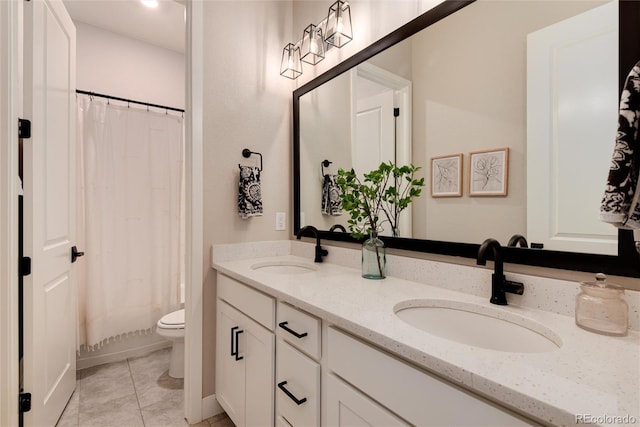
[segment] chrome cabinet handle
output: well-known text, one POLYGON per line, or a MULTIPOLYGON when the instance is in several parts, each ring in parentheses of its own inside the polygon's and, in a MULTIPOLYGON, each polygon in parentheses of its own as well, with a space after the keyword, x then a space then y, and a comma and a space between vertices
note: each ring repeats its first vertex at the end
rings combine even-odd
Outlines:
POLYGON ((277 384, 277 386, 290 398, 298 405, 300 405, 306 402, 307 398, 305 397, 301 399, 297 399, 290 391, 286 389, 285 385, 287 384, 287 381, 283 381, 277 384))
POLYGON ((286 322, 282 322, 277 325, 297 338, 300 339, 307 336, 308 334, 309 333, 305 332, 301 334, 291 329, 287 326, 288 322, 289 321, 284 321, 286 322))

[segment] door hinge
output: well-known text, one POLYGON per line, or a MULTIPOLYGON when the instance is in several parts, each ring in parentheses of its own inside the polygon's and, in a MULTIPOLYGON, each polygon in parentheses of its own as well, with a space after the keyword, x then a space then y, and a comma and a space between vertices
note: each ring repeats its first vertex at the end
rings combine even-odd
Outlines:
POLYGON ((30 411, 31 409, 31 393, 20 393, 19 396, 19 411, 25 413, 30 411))
POLYGON ((394 117, 399 117, 400 113, 400 108, 394 108, 393 115, 394 113, 394 117))
POLYGON ((22 277, 27 276, 31 274, 31 258, 29 257, 23 257, 21 261, 22 261, 20 267, 20 273, 22 277))
POLYGON ((26 139, 31 138, 31 124, 30 120, 24 119, 18 119, 19 123, 18 130, 18 137, 22 139, 26 139))

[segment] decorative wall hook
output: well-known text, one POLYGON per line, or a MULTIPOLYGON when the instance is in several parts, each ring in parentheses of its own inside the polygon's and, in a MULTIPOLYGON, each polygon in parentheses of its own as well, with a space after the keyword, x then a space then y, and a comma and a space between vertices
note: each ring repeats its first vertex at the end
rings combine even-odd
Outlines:
POLYGON ((258 152, 254 152, 246 148, 242 150, 242 153, 243 157, 248 158, 253 154, 260 156, 260 165, 259 170, 262 171, 263 169, 263 165, 262 154, 258 152))
POLYGON ((322 177, 323 175, 323 178, 326 174, 324 172, 324 168, 326 167, 330 167, 328 166, 334 162, 332 162, 326 159, 321 162, 322 177))

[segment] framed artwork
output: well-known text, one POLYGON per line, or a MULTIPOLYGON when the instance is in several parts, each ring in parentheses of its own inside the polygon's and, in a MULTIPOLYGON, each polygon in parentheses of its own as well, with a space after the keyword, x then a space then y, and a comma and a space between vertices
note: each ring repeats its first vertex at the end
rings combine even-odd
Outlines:
POLYGON ((509 148, 501 148, 499 149, 471 152, 469 158, 469 196, 506 196, 508 192, 508 162, 509 148))
POLYGON ((431 158, 431 197, 462 197, 462 182, 463 154, 454 154, 452 155, 431 158))

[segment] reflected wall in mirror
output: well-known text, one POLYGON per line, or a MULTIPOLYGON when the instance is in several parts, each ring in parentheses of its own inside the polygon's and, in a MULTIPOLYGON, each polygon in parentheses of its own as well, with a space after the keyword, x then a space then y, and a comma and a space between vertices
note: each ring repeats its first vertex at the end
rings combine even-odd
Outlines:
MULTIPOLYGON (((411 91, 403 98, 397 88, 392 88, 393 108, 399 108, 403 122, 395 121, 391 149, 397 163, 411 163, 420 166, 429 186, 431 159, 463 153, 463 197, 433 197, 426 191, 412 204, 412 216, 406 221, 401 236, 410 239, 389 239, 391 247, 472 257, 482 240, 492 236, 505 244, 513 234, 525 235, 530 242, 543 244, 544 250, 507 251, 510 262, 592 271, 601 265, 612 274, 638 275, 637 254, 630 252, 631 234, 618 230, 597 220, 615 137, 619 90, 618 43, 638 35, 636 25, 626 25, 626 35, 618 37, 618 7, 638 8, 632 2, 555 0, 551 1, 526 0, 516 1, 478 0, 474 2, 447 1, 390 35, 391 42, 383 39, 294 92, 294 203, 295 227, 309 223, 327 231, 335 223, 346 224, 347 217, 322 215, 319 208, 322 188, 321 161, 326 158, 333 162, 331 173, 356 166, 353 159, 359 156, 356 99, 363 90, 356 78, 362 68, 379 69, 407 83, 411 91), (503 197, 469 197, 469 152, 509 148, 509 192, 503 197), (571 32, 586 19, 588 28, 575 39, 558 37, 571 32)), ((619 51, 626 56, 640 55, 637 48, 628 45, 619 51)), ((366 151, 380 152, 377 142, 366 151)), ((326 234, 326 238, 344 240, 348 238, 326 234)))
POLYGON ((336 223, 346 225, 347 215, 333 216, 320 213, 323 181, 320 164, 325 158, 333 162, 328 172, 335 174, 339 168, 367 172, 385 160, 422 166, 421 175, 430 178, 431 158, 463 153, 463 198, 431 197, 427 191, 413 203, 410 215, 401 219, 400 237, 475 244, 490 236, 506 243, 513 234, 524 234, 530 242, 543 244, 545 249, 615 255, 617 251, 617 229, 598 221, 599 207, 615 136, 618 91, 617 26, 617 1, 512 1, 478 0, 305 94, 299 97, 300 187, 300 225, 311 224, 326 230, 336 223), (509 195, 502 197, 469 197, 469 152, 509 147, 509 195), (576 41, 574 27, 590 25, 576 41), (393 116, 394 108, 400 110, 399 118, 393 116), (586 38, 597 43, 582 43, 586 38))

